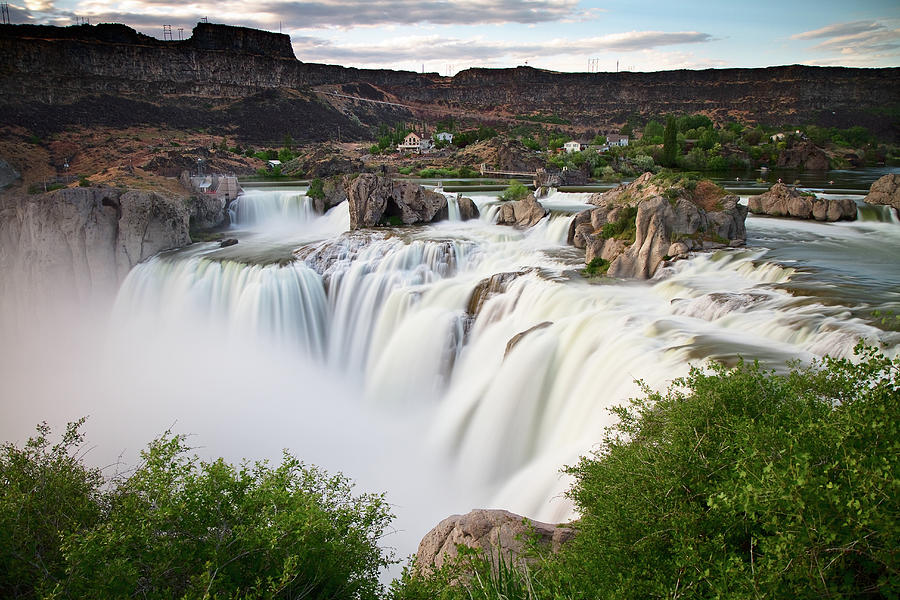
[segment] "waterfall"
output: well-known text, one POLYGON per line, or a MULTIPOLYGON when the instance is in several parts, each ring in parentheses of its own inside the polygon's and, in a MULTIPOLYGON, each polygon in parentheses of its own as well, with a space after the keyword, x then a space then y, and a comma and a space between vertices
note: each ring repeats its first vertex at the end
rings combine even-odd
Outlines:
MULTIPOLYGON (((400 423, 396 436, 406 436, 423 468, 434 469, 445 486, 435 496, 454 488, 466 491, 452 509, 460 513, 476 505, 501 506, 537 519, 556 521, 573 516, 571 505, 559 498, 569 483, 557 473, 594 447, 612 420, 609 408, 641 393, 637 379, 657 390, 711 358, 731 364, 740 356, 759 360, 768 368, 780 368, 789 360, 809 361, 825 353, 849 357, 858 339, 884 344, 896 354, 900 335, 877 328, 867 314, 897 305, 898 277, 885 268, 900 242, 894 226, 881 223, 806 223, 749 217, 748 248, 702 253, 660 269, 652 281, 586 280, 575 274, 584 264, 584 253, 564 245, 573 214, 584 207, 588 194, 554 193, 543 201, 551 214, 529 231, 494 225, 498 205, 492 196, 475 196, 482 219, 400 229, 347 232, 350 216, 345 202, 322 217, 310 214, 304 194, 279 191, 242 195, 244 222, 254 230, 236 246, 222 250, 201 244, 152 259, 134 268, 119 291, 112 320, 116 334, 134 340, 130 324, 143 320, 145 333, 166 340, 185 330, 201 338, 230 337, 254 350, 224 361, 223 373, 241 390, 234 402, 256 402, 254 374, 242 364, 260 348, 303 365, 303 379, 282 391, 282 412, 290 413, 293 400, 333 379, 350 388, 341 419, 356 423, 339 467, 353 477, 357 470, 378 472, 371 455, 384 444, 383 421, 400 423), (257 243, 252 241, 285 220, 303 226, 257 243), (484 301, 477 310, 469 303, 476 291, 484 301), (486 279, 504 273, 499 285, 485 286, 486 279), (428 464, 422 457, 433 453, 443 460, 428 464)), ((304 398, 297 420, 328 415, 333 400, 329 395, 304 398)), ((165 387, 165 372, 152 374, 156 385, 165 387)), ((385 462, 404 464, 404 456, 388 456, 385 462)), ((331 437, 327 418, 319 435, 331 437)), ((445 514, 429 515, 430 527, 445 514)))
POLYGON ((277 344, 297 347, 314 356, 322 356, 326 347, 326 326, 328 306, 320 276, 304 264, 298 262, 285 265, 251 265, 230 261, 219 261, 199 256, 174 261, 171 257, 158 257, 137 265, 123 283, 114 308, 113 321, 118 327, 127 328, 137 315, 145 315, 158 320, 166 327, 178 327, 189 323, 192 327, 223 328, 236 334, 256 337, 261 333, 277 344))
POLYGON ((896 209, 888 205, 871 205, 864 203, 857 203, 857 219, 861 221, 900 224, 900 218, 896 209))
POLYGON ((448 205, 448 220, 453 221, 461 221, 461 217, 458 200, 459 198, 459 194, 453 193, 443 193, 447 197, 448 205))
POLYGON ((256 226, 265 224, 272 225, 289 223, 306 222, 310 221, 314 214, 311 201, 304 192, 293 190, 251 190, 245 192, 237 198, 232 209, 232 223, 239 226, 256 226))

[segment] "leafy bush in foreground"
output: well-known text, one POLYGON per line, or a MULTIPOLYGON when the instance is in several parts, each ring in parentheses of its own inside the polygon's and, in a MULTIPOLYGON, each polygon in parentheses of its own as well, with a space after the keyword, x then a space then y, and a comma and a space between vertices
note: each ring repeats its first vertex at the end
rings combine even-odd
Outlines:
POLYGON ((127 478, 111 482, 106 492, 99 471, 84 468, 76 451, 83 440, 77 430, 80 422, 70 426, 61 444, 50 448, 46 440, 49 431, 44 424, 22 451, 7 443, 0 454, 0 569, 0 593, 3 597, 118 598, 137 596, 144 598, 376 598, 382 593, 377 574, 392 561, 377 545, 391 517, 382 495, 351 495, 351 483, 341 475, 329 475, 286 454, 277 468, 262 462, 233 466, 220 459, 206 463, 190 453, 183 436, 167 434, 153 442, 142 454, 143 463, 127 478))
MULTIPOLYGON (((743 362, 733 369, 715 365, 708 371, 694 369, 663 394, 645 390, 645 396, 615 410, 620 420, 608 433, 599 450, 566 470, 577 479, 569 494, 581 513, 578 535, 556 556, 543 557, 517 574, 526 591, 503 597, 497 588, 475 597, 510 598, 897 598, 900 591, 898 560, 900 533, 900 359, 889 360, 872 349, 860 347, 859 363, 828 358, 810 368, 796 367, 782 376, 743 362)), ((410 575, 394 593, 399 598, 425 598, 428 581, 410 575)), ((471 585, 439 592, 444 598, 467 598, 471 585)), ((468 565, 460 573, 484 573, 488 558, 478 566, 468 565)), ((444 583, 454 578, 443 573, 444 583)))

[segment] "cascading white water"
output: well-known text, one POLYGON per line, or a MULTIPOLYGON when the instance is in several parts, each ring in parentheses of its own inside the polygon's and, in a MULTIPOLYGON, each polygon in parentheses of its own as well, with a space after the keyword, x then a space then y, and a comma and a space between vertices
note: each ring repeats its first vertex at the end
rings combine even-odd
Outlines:
MULTIPOLYGON (((572 508, 557 497, 568 485, 557 473, 598 442, 611 419, 608 408, 638 393, 637 378, 657 389, 710 357, 730 362, 740 355, 779 368, 788 359, 808 360, 826 353, 847 357, 858 338, 883 342, 895 354, 898 335, 875 328, 866 315, 899 304, 897 278, 882 267, 900 244, 889 223, 820 224, 748 218, 749 248, 701 254, 663 269, 651 282, 588 282, 575 273, 583 267, 583 253, 563 244, 574 212, 584 206, 585 195, 556 194, 547 200, 553 212, 527 232, 492 224, 490 197, 474 195, 483 219, 401 230, 345 233, 350 221, 345 203, 322 218, 295 212, 304 227, 257 239, 277 225, 264 219, 244 222, 253 232, 231 248, 200 245, 152 259, 134 269, 120 290, 111 326, 120 342, 109 355, 117 359, 136 338, 151 349, 191 339, 223 341, 222 378, 209 402, 256 403, 277 395, 280 411, 290 411, 295 397, 311 421, 300 438, 279 440, 284 447, 307 442, 310 429, 329 439, 328 426, 348 430, 338 436, 345 448, 337 464, 325 464, 350 474, 376 473, 364 481, 378 490, 386 464, 406 466, 407 457, 374 452, 384 447, 384 424, 372 425, 372 413, 398 425, 396 436, 406 436, 421 469, 434 469, 443 485, 418 489, 416 499, 427 508, 403 553, 449 510, 462 513, 475 506, 502 506, 542 520, 570 517, 572 508), (499 272, 510 274, 503 288, 486 293, 483 281, 499 272), (334 401, 325 383, 334 380, 349 387, 334 401), (475 289, 485 296, 477 315, 468 314, 475 289), (457 504, 447 506, 448 488, 461 491, 457 504), (330 411, 335 402, 343 407, 336 418, 330 411), (424 460, 433 452, 447 462, 424 460), (294 360, 303 377, 293 376, 294 360), (255 378, 265 372, 265 386, 255 378)), ((156 393, 165 395, 170 363, 147 361, 134 371, 148 370, 156 393)), ((281 206, 288 192, 258 192, 259 206, 281 206)), ((242 422, 222 426, 239 436, 242 422)), ((198 388, 198 404, 209 393, 198 388)))
POLYGON ((237 198, 232 208, 232 224, 240 226, 253 226, 266 225, 270 227, 311 220, 314 214, 311 201, 306 195, 305 191, 291 190, 276 190, 252 189, 246 191, 237 198))

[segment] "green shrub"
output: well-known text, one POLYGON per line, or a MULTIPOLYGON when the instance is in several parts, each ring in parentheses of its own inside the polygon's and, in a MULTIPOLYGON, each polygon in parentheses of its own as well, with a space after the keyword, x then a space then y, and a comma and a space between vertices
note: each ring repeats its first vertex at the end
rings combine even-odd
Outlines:
POLYGON ((380 570, 394 561, 378 545, 392 516, 382 495, 352 495, 352 485, 343 475, 329 475, 286 454, 277 468, 263 462, 233 466, 220 459, 208 463, 191 454, 183 436, 165 434, 142 452, 142 464, 127 478, 109 482, 110 491, 101 491, 102 476, 81 464, 79 422, 70 425, 60 444, 50 447, 45 424, 22 450, 5 443, 0 454, 3 486, 0 490, 0 593, 5 597, 113 598, 293 598, 298 597, 375 599, 384 591, 377 580, 380 570))
POLYGON ((500 196, 500 200, 505 201, 515 201, 523 199, 530 193, 528 188, 522 183, 517 181, 513 181, 500 196))
POLYGON ((636 236, 636 223, 635 221, 638 210, 636 206, 627 206, 622 208, 616 221, 604 223, 601 231, 602 235, 605 239, 619 239, 624 240, 629 243, 633 243, 636 236))
POLYGON ((324 181, 320 178, 317 177, 311 180, 306 194, 308 198, 325 200, 324 185, 324 181))
POLYGON ((582 515, 580 531, 560 562, 593 597, 643 598, 668 596, 679 588, 692 597, 893 597, 900 589, 897 576, 898 484, 900 429, 900 359, 890 360, 870 349, 859 349, 861 363, 827 358, 813 368, 796 367, 784 376, 741 362, 734 370, 715 365, 708 373, 695 368, 663 394, 645 390, 646 396, 616 410, 620 423, 610 431, 601 449, 567 471, 577 478, 571 494, 582 515))
POLYGON ((592 277, 606 274, 610 266, 610 262, 600 257, 594 257, 586 266, 581 272, 584 277, 592 277))

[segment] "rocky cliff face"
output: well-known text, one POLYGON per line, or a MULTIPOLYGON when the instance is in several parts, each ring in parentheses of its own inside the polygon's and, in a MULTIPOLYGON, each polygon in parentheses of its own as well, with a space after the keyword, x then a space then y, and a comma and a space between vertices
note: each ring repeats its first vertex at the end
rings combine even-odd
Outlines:
POLYGON ((237 124, 250 136, 254 127, 277 137, 276 121, 299 141, 334 138, 336 132, 319 127, 324 123, 334 131, 339 124, 345 140, 369 134, 359 123, 393 122, 412 113, 401 108, 310 94, 311 89, 415 105, 444 106, 450 111, 521 114, 537 112, 557 114, 581 126, 598 128, 622 122, 633 112, 647 115, 702 112, 715 116, 773 123, 802 122, 841 126, 861 125, 896 136, 896 126, 878 112, 900 107, 900 89, 895 85, 900 69, 856 69, 793 66, 762 69, 725 69, 647 73, 558 73, 523 67, 512 69, 470 69, 450 78, 399 71, 354 69, 298 62, 289 53, 283 36, 209 24, 200 26, 186 42, 161 42, 119 26, 110 35, 96 35, 95 29, 0 25, 0 49, 6 59, 0 64, 0 122, 60 128, 68 122, 167 122, 172 126, 221 127, 237 124), (214 105, 219 111, 210 111, 204 104, 214 105))
POLYGON ((67 290, 83 301, 114 291, 121 280, 134 265, 162 251, 190 244, 189 227, 190 210, 182 198, 168 198, 153 192, 123 190, 107 187, 63 189, 44 194, 7 197, 0 214, 0 269, 8 281, 15 280, 26 294, 44 294, 67 290))

